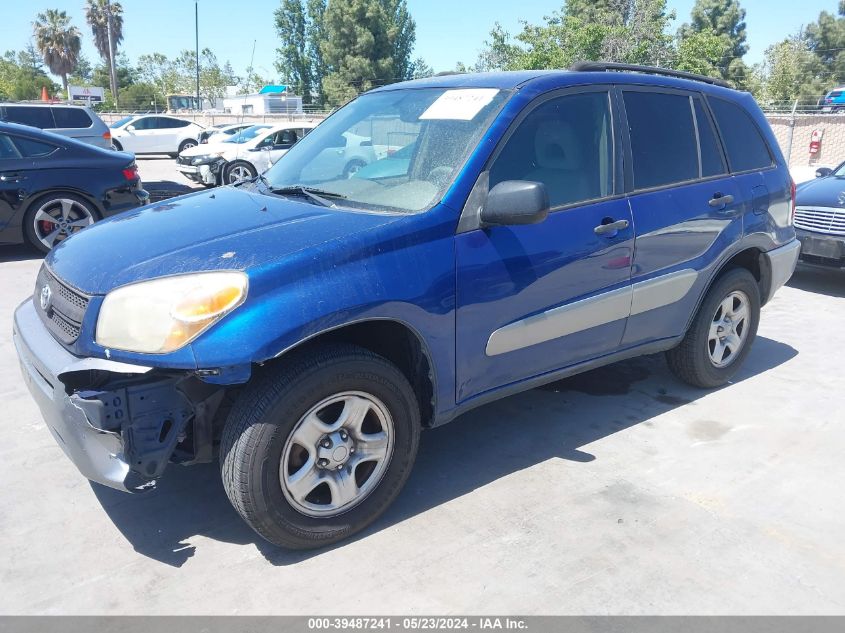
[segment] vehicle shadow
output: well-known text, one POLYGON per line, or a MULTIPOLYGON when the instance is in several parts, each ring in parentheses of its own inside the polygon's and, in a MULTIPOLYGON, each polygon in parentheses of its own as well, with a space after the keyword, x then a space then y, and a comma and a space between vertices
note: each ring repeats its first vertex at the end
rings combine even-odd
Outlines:
POLYGON ((845 298, 845 271, 841 270, 807 266, 799 264, 795 272, 787 284, 790 287, 806 291, 838 298, 845 298))
POLYGON ((29 244, 17 244, 5 246, 0 250, 0 263, 20 261, 28 261, 33 260, 42 259, 45 255, 29 244))
MULTIPOLYGON (((598 458, 580 447, 652 419, 712 392, 683 385, 671 375, 661 354, 632 359, 565 379, 471 411, 448 425, 423 433, 416 465, 407 485, 393 506, 372 526, 352 539, 361 539, 509 475, 555 457, 585 464, 598 458), (620 407, 606 407, 601 398, 625 398, 624 414, 619 415, 620 407)), ((319 550, 304 552, 287 551, 268 544, 243 523, 225 497, 216 463, 184 468, 171 466, 155 491, 137 497, 92 484, 95 494, 112 521, 138 553, 179 568, 196 552, 191 540, 198 536, 238 544, 253 544, 272 565, 290 565, 344 545, 350 541, 319 550)), ((792 359, 799 353, 789 345, 760 336, 734 383, 759 375, 792 359)))

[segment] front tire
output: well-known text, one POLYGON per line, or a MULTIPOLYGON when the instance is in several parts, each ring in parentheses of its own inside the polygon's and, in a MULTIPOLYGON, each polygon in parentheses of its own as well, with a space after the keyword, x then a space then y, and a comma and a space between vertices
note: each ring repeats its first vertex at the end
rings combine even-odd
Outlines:
POLYGON ((389 360, 354 345, 336 344, 313 348, 308 352, 296 353, 260 374, 242 391, 227 419, 221 443, 220 459, 224 488, 235 509, 258 534, 275 545, 293 549, 310 549, 332 544, 362 530, 383 513, 400 492, 413 466, 419 441, 420 417, 416 396, 404 375, 389 360))
POLYGON ((737 268, 729 271, 716 281, 706 295, 688 331, 680 344, 666 353, 669 367, 678 378, 693 386, 704 388, 718 387, 727 383, 740 367, 750 351, 758 328, 761 303, 757 282, 748 270, 737 268))
POLYGON ((224 166, 222 170, 222 176, 223 184, 235 184, 257 177, 257 172, 253 165, 244 161, 235 161, 224 166))

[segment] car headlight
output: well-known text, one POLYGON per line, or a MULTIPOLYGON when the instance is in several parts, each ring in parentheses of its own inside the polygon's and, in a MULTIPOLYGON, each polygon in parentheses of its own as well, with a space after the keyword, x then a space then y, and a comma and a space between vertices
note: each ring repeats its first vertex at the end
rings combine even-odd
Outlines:
POLYGON ((213 162, 217 160, 220 156, 220 154, 211 154, 207 155, 203 155, 195 157, 191 160, 192 165, 196 165, 213 162))
POLYGON ((249 278, 242 272, 228 271, 199 273, 161 278, 120 287, 107 294, 100 309, 96 329, 96 343, 105 347, 143 353, 167 353, 181 348, 240 305, 246 298, 249 278))

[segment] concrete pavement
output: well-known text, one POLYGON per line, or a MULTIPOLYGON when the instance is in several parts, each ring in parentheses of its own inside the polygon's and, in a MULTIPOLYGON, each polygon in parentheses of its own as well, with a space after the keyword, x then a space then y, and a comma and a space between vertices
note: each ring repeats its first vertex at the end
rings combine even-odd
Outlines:
POLYGON ((481 408, 442 428, 424 433, 416 469, 395 506, 363 536, 325 551, 291 554, 261 542, 228 505, 215 465, 189 468, 170 466, 159 490, 145 497, 130 496, 89 484, 81 477, 50 436, 21 379, 10 334, 13 307, 31 293, 40 259, 26 248, 4 247, 0 256, 0 373, 5 413, 0 445, 0 614, 607 614, 845 614, 845 523, 841 507, 845 476, 845 368, 845 274, 804 270, 765 308, 756 345, 735 383, 717 391, 692 390, 671 377, 661 356, 636 359, 582 375, 481 408))

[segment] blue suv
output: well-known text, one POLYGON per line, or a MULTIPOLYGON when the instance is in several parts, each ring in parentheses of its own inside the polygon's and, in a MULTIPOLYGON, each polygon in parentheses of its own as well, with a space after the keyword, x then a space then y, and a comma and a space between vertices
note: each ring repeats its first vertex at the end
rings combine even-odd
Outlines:
POLYGON ((261 177, 232 186, 161 202, 105 220, 59 244, 43 262, 32 297, 15 311, 14 338, 26 381, 55 439, 86 478, 130 493, 149 490, 170 463, 209 462, 218 453, 224 487, 236 510, 262 537, 283 547, 311 548, 341 540, 370 524, 397 497, 413 466, 421 429, 438 426, 483 403, 635 355, 663 352, 680 380, 705 389, 725 384, 749 355, 763 306, 793 272, 800 247, 792 226, 794 187, 773 134, 751 96, 706 78, 642 67, 584 62, 571 70, 449 75, 387 86, 363 94, 322 123, 261 177), (340 159, 352 134, 373 150, 371 161, 391 161, 390 168, 349 171, 340 159), (394 153, 410 145, 400 170, 394 153))

